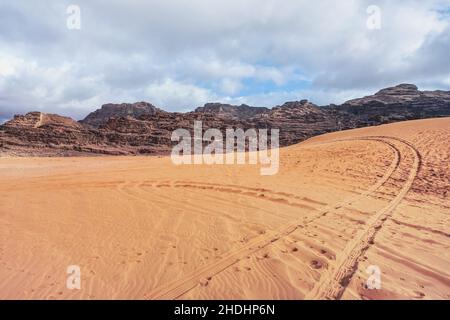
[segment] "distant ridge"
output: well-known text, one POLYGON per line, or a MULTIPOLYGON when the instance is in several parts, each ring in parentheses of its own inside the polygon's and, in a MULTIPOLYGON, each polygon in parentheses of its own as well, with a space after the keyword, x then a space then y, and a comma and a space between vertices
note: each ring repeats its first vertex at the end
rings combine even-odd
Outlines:
POLYGON ((106 104, 79 122, 66 117, 35 112, 17 116, 0 126, 0 155, 22 155, 67 156, 97 154, 124 155, 147 154, 165 154, 169 152, 173 144, 170 139, 172 131, 178 128, 192 128, 193 120, 203 120, 204 130, 211 128, 275 128, 280 129, 280 145, 285 146, 302 141, 310 137, 328 132, 407 120, 450 116, 450 91, 420 91, 414 84, 402 84, 383 89, 373 95, 351 100, 339 105, 318 106, 306 100, 288 102, 270 109, 249 106, 244 104, 239 106, 219 103, 209 103, 190 112, 182 113, 164 111, 147 102, 115 104, 106 104))
POLYGON ((80 122, 86 125, 97 127, 106 122, 109 118, 116 117, 129 117, 136 118, 144 114, 154 114, 157 112, 163 111, 149 103, 145 102, 135 102, 137 103, 107 104, 103 105, 101 108, 91 113, 85 118, 80 122))
POLYGON ((226 118, 239 120, 248 119, 263 113, 269 112, 270 109, 261 107, 255 107, 249 106, 245 104, 242 104, 238 106, 228 104, 216 103, 208 103, 201 107, 195 109, 195 112, 202 113, 213 113, 217 116, 222 118, 226 118))

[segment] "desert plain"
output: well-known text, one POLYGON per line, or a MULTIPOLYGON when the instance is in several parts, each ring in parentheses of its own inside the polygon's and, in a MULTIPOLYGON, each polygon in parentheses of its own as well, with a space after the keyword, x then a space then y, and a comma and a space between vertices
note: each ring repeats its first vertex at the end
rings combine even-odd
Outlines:
POLYGON ((259 165, 174 165, 169 157, 69 157, 65 158, 1 157, 0 163, 0 299, 450 299, 450 117, 404 122, 326 134, 280 150, 280 167, 277 175, 261 177, 259 165), (79 265, 81 273, 80 289, 68 289, 66 285, 69 265, 79 265), (367 281, 374 267, 381 271, 379 288, 368 288, 367 281))

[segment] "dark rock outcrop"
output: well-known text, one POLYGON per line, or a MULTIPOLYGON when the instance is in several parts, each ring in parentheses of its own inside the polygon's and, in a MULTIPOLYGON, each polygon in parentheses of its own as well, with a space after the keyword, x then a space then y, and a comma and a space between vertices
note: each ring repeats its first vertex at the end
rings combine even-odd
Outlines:
POLYGON ((450 92, 444 91, 419 91, 415 85, 409 84, 400 84, 400 85, 380 90, 376 94, 357 99, 350 100, 339 106, 340 112, 347 112, 354 116, 358 126, 374 125, 396 121, 409 120, 434 117, 450 116, 450 92))
POLYGON ((18 155, 22 154, 39 155, 65 155, 77 150, 82 146, 93 145, 97 145, 99 141, 92 140, 93 136, 90 134, 89 130, 73 119, 52 114, 47 114, 39 112, 31 112, 24 115, 17 115, 12 120, 8 121, 0 127, 0 149, 9 154, 18 155))
POLYGON ((227 119, 242 120, 251 118, 260 114, 266 113, 270 111, 270 109, 261 107, 254 107, 243 104, 239 106, 232 105, 228 104, 216 103, 208 103, 201 107, 197 108, 194 112, 201 113, 208 113, 213 114, 217 117, 227 119))
POLYGON ((106 154, 118 155, 149 154, 168 154, 174 144, 171 140, 172 133, 175 129, 184 128, 192 132, 194 120, 202 120, 203 129, 216 128, 224 132, 228 128, 280 129, 280 146, 285 146, 302 141, 312 136, 334 131, 374 125, 405 120, 450 116, 450 91, 419 91, 415 85, 403 84, 394 87, 383 89, 373 95, 348 101, 341 105, 317 106, 306 100, 289 102, 271 109, 252 107, 245 105, 237 106, 215 103, 207 104, 192 112, 182 113, 165 112, 148 103, 143 102, 131 104, 108 104, 90 114, 83 120, 78 122, 66 117, 38 112, 33 112, 17 116, 0 126, 0 154, 13 155, 39 155, 44 156, 106 154))
POLYGON ((132 104, 127 103, 117 104, 105 104, 99 109, 91 113, 84 119, 80 121, 80 123, 94 127, 98 127, 107 122, 110 118, 115 117, 125 117, 136 118, 144 114, 152 115, 158 112, 164 112, 151 104, 146 102, 137 102, 132 104))
POLYGON ((280 145, 285 146, 300 142, 312 136, 323 133, 336 130, 336 125, 334 119, 323 109, 306 100, 300 100, 302 101, 287 102, 280 106, 276 106, 266 113, 256 116, 249 120, 251 123, 251 127, 259 128, 280 129, 280 145))

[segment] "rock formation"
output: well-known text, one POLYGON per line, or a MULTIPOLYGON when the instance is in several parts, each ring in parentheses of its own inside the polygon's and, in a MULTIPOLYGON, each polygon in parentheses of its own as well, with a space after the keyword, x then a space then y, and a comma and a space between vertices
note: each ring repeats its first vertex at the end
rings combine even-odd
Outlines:
POLYGON ((340 109, 354 115, 361 126, 368 125, 374 125, 396 121, 417 119, 435 117, 450 116, 450 92, 446 91, 419 91, 415 85, 409 84, 401 84, 397 86, 383 89, 373 95, 348 101, 341 105, 340 109))
POLYGON ((246 105, 235 106, 226 104, 210 103, 191 112, 183 113, 166 112, 146 102, 140 102, 132 104, 107 104, 90 114, 83 120, 78 122, 66 117, 38 112, 31 112, 24 115, 18 115, 0 126, 0 155, 18 155, 63 156, 100 154, 123 155, 152 154, 168 154, 174 144, 171 140, 171 135, 174 130, 180 128, 192 130, 194 120, 202 120, 204 130, 214 127, 223 131, 228 128, 280 129, 280 145, 285 146, 302 141, 312 136, 328 132, 405 120, 450 116, 450 91, 419 91, 415 85, 403 84, 394 87, 383 89, 373 95, 348 101, 340 105, 318 106, 306 100, 289 102, 271 109, 254 107, 246 105))
POLYGON ((158 112, 164 112, 151 104, 146 102, 139 102, 131 104, 127 103, 117 104, 105 104, 99 109, 91 113, 84 119, 80 121, 82 124, 89 125, 93 127, 98 127, 102 124, 106 122, 109 118, 116 117, 127 117, 136 118, 144 114, 148 114, 152 115, 158 112))
POLYGON ((213 114, 217 117, 227 119, 242 120, 251 118, 260 114, 268 113, 271 109, 260 107, 254 107, 243 104, 239 106, 229 105, 231 104, 212 103, 208 103, 201 107, 197 108, 194 112, 201 113, 209 113, 213 114))

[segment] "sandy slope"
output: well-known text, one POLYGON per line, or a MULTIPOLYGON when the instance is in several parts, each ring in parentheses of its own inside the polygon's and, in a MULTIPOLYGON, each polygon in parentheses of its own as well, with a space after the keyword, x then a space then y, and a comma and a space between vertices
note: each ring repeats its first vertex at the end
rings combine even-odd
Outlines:
POLYGON ((324 135, 281 150, 281 169, 276 176, 259 176, 259 166, 174 166, 168 158, 123 157, 107 158, 0 158, 0 298, 77 299, 121 298, 146 299, 206 298, 293 299, 381 299, 385 298, 450 299, 450 118, 406 122, 324 135), (381 271, 381 290, 371 290, 365 286, 368 265, 377 265, 381 271), (81 290, 68 290, 66 267, 79 264, 81 271, 81 290))

